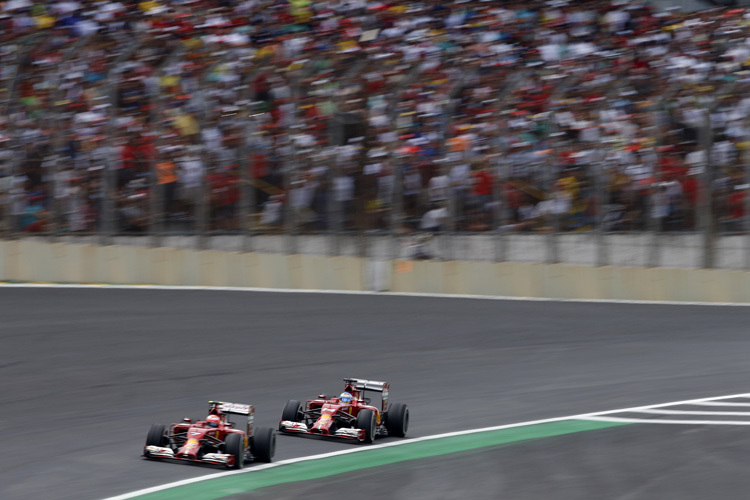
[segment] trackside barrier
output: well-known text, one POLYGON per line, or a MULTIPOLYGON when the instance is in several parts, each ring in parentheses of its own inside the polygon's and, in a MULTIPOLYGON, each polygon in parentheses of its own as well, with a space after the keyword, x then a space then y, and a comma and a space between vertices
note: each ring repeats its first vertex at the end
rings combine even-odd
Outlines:
POLYGON ((750 303, 750 273, 745 271, 710 269, 648 268, 606 266, 600 267, 553 264, 390 260, 293 254, 252 253, 160 247, 110 246, 64 243, 51 243, 28 240, 1 240, 0 245, 0 280, 28 282, 151 284, 159 285, 374 291, 577 299, 712 302, 750 303))

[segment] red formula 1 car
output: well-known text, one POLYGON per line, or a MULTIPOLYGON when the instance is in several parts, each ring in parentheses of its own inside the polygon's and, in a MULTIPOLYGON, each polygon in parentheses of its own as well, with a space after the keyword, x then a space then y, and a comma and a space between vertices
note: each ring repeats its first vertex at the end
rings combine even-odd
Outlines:
POLYGON ((300 401, 290 400, 285 404, 278 430, 285 433, 294 433, 341 438, 370 443, 378 436, 392 436, 405 437, 408 428, 409 414, 407 405, 399 403, 388 403, 389 384, 385 382, 350 378, 346 378, 344 392, 338 397, 327 399, 325 395, 319 395, 317 399, 309 400, 303 405, 300 401), (380 393, 381 404, 379 408, 371 404, 371 399, 366 396, 367 391, 380 393))
POLYGON ((150 459, 164 458, 223 465, 229 468, 241 469, 246 460, 253 460, 263 462, 271 462, 275 452, 276 442, 276 432, 270 428, 253 428, 254 409, 252 405, 210 401, 208 418, 204 421, 193 422, 191 418, 184 418, 182 422, 169 425, 153 424, 148 432, 143 456, 150 459), (245 430, 227 419, 229 415, 247 415, 247 422, 245 430))

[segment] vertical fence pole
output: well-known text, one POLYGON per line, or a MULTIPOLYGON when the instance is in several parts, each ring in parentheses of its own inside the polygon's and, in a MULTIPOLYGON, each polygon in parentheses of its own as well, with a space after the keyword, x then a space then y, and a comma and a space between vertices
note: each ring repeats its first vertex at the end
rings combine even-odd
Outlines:
POLYGON ((14 214, 16 197, 20 196, 23 191, 22 187, 16 185, 16 173, 18 169, 19 154, 17 149, 16 132, 13 124, 13 120, 9 120, 8 125, 8 133, 11 139, 8 141, 10 144, 10 155, 8 159, 8 164, 10 180, 10 191, 7 197, 6 210, 6 224, 7 232, 6 236, 10 236, 14 235, 18 228, 19 221, 15 213, 14 214))
POLYGON ((116 117, 117 97, 116 90, 112 83, 115 74, 110 71, 107 76, 105 85, 106 93, 109 99, 108 115, 105 138, 107 154, 105 156, 105 164, 101 176, 102 188, 102 199, 100 219, 99 245, 111 245, 116 231, 115 203, 116 189, 115 175, 119 166, 116 158, 118 150, 113 141, 113 136, 116 130, 116 117))
POLYGON ((117 159, 119 151, 112 140, 117 131, 116 123, 118 103, 117 89, 112 81, 120 75, 115 70, 141 47, 143 40, 138 38, 111 63, 104 82, 105 95, 108 99, 108 115, 105 138, 106 149, 110 153, 106 155, 105 166, 102 176, 102 191, 103 195, 101 221, 102 229, 100 233, 100 245, 111 245, 118 228, 116 195, 117 197, 116 177, 119 164, 117 159))
POLYGON ((161 87, 159 86, 157 90, 157 95, 153 98, 151 116, 155 134, 156 157, 154 161, 150 161, 148 166, 149 174, 148 178, 149 198, 149 204, 148 231, 150 240, 152 246, 157 247, 161 245, 160 236, 163 227, 162 225, 161 194, 162 185, 158 183, 159 178, 158 165, 162 162, 167 160, 163 142, 164 131, 162 126, 162 122, 164 118, 164 112, 160 95, 161 87))
POLYGON ((294 201, 294 196, 292 192, 293 186, 293 178, 294 169, 288 153, 284 153, 282 163, 284 197, 283 212, 283 222, 282 224, 285 243, 284 250, 286 254, 290 254, 294 253, 294 237, 296 221, 295 212, 293 205, 294 201))
POLYGON ((116 231, 115 203, 116 189, 115 174, 116 176, 116 161, 112 159, 117 150, 110 142, 106 147, 109 153, 105 161, 105 165, 101 175, 102 189, 102 212, 100 215, 100 245, 107 245, 112 244, 113 237, 116 231))
POLYGON ((240 139, 238 147, 239 189, 239 226, 241 242, 240 248, 242 252, 252 251, 252 236, 255 225, 255 211, 256 205, 254 148, 251 147, 251 141, 257 131, 255 124, 256 116, 254 106, 254 94, 251 83, 254 78, 254 72, 245 72, 242 83, 240 109, 237 114, 241 117, 239 127, 240 139))
MULTIPOLYGON (((239 215, 238 213, 240 237, 242 242, 241 247, 242 251, 245 251, 249 245, 248 239, 250 238, 252 210, 254 203, 251 199, 251 190, 253 189, 250 179, 251 174, 249 170, 251 167, 248 158, 249 151, 248 142, 251 133, 251 125, 249 119, 248 122, 244 127, 240 126, 240 138, 239 143, 236 149, 237 155, 236 159, 239 172, 239 215)), ((248 114, 241 111, 242 116, 248 114)))
POLYGON ((706 160, 704 170, 701 175, 701 185, 699 190, 698 215, 702 237, 702 258, 701 267, 706 269, 714 267, 715 256, 713 226, 714 226, 712 206, 713 190, 713 177, 712 173, 713 165, 712 157, 713 135, 711 120, 711 116, 713 107, 711 101, 703 107, 704 113, 703 122, 700 127, 700 142, 705 154, 706 160))
POLYGON ((743 229, 745 234, 744 259, 744 270, 750 270, 750 117, 746 117, 744 125, 745 145, 742 154, 744 173, 744 192, 743 229))
MULTIPOLYGON (((494 214, 493 214, 495 258, 495 262, 503 262, 507 260, 507 250, 506 239, 503 234, 508 223, 509 218, 507 215, 509 209, 508 202, 509 198, 506 191, 509 178, 507 172, 508 166, 505 158, 505 151, 500 149, 501 153, 500 157, 495 162, 492 171, 494 185, 493 190, 494 214)), ((495 139, 498 143, 502 142, 499 135, 495 139)))
MULTIPOLYGON (((52 228, 58 235, 62 233, 66 226, 64 207, 60 200, 66 189, 65 180, 61 175, 60 160, 61 156, 60 151, 61 135, 64 130, 64 118, 61 109, 63 98, 62 84, 63 76, 58 74, 56 80, 57 86, 53 92, 53 100, 50 112, 50 119, 53 124, 50 141, 52 157, 47 167, 51 173, 50 180, 52 199, 52 228)), ((80 38, 64 51, 62 61, 58 64, 58 68, 66 68, 72 56, 77 54, 79 48, 90 40, 91 34, 80 38)), ((79 206, 74 208, 78 210, 79 206)))
MULTIPOLYGON (((552 264, 559 263, 560 260, 558 244, 558 236, 560 232, 560 220, 558 212, 553 209, 552 218, 553 225, 552 230, 547 231, 545 239, 547 251, 546 262, 552 264)), ((546 166, 544 175, 545 179, 544 183, 546 192, 551 194, 554 190, 554 184, 556 180, 554 158, 550 158, 546 166)))
POLYGON ((391 163, 393 179, 392 183, 391 218, 391 232, 390 239, 392 240, 391 259, 396 259, 400 257, 400 240, 404 217, 403 186, 404 179, 403 170, 406 163, 400 159, 391 163))
MULTIPOLYGON (((549 113, 549 118, 550 122, 546 138, 549 144, 551 151, 544 165, 544 170, 542 177, 544 188, 547 193, 552 193, 558 174, 557 170, 558 168, 557 161, 561 141, 559 139, 563 134, 556 129, 555 122, 556 110, 550 108, 549 113)), ((554 225, 553 230, 549 231, 545 237, 546 243, 546 263, 559 263, 560 261, 558 238, 560 231, 560 215, 554 207, 553 210, 553 219, 554 225)), ((576 85, 571 77, 570 81, 564 80, 550 98, 550 102, 558 102, 568 86, 576 85)))
POLYGON ((340 196, 338 185, 341 175, 341 170, 338 158, 335 156, 330 159, 331 163, 330 168, 330 177, 331 181, 329 185, 330 192, 327 209, 328 209, 330 248, 331 255, 337 256, 341 255, 341 242, 343 227, 343 221, 344 217, 343 212, 344 208, 342 200, 338 197, 340 196))
POLYGON ((661 180, 660 149, 664 142, 663 138, 664 132, 664 125, 667 120, 667 113, 665 109, 666 104, 666 98, 662 98, 652 114, 652 119, 654 123, 656 140, 654 146, 654 154, 655 156, 653 178, 651 182, 645 217, 651 233, 651 242, 649 254, 647 258, 647 266, 652 267, 656 267, 660 264, 661 218, 657 216, 658 203, 657 194, 661 180))
POLYGON ((165 228, 165 220, 167 213, 167 208, 165 204, 165 185, 159 183, 159 163, 171 161, 171 156, 166 154, 164 141, 165 127, 164 129, 165 113, 164 98, 161 83, 162 79, 167 73, 168 68, 182 55, 182 45, 174 45, 169 54, 157 69, 156 74, 159 82, 156 89, 156 95, 152 96, 152 107, 151 116, 156 138, 156 158, 149 166, 149 189, 150 193, 149 208, 149 230, 152 246, 158 246, 162 244, 161 238, 165 228))
POLYGON ((607 229, 604 225, 605 221, 605 214, 604 209, 608 204, 608 185, 605 181, 607 170, 604 164, 604 158, 598 158, 595 162, 595 183, 596 217, 595 221, 596 255, 596 266, 604 266, 608 264, 608 254, 605 242, 605 234, 607 229))
MULTIPOLYGON (((607 237, 608 227, 605 227, 605 223, 608 217, 609 213, 604 210, 610 206, 610 185, 607 181, 609 178, 609 173, 605 163, 606 153, 600 145, 595 150, 596 154, 594 160, 596 177, 595 182, 596 217, 595 221, 596 241, 596 259, 595 261, 597 266, 605 266, 610 264, 611 257, 607 243, 607 237)), ((622 80, 616 80, 606 93, 607 99, 603 100, 596 110, 598 114, 597 119, 601 121, 607 104, 615 101, 624 83, 622 80)))
POLYGON ((201 250, 206 249, 208 244, 209 220, 209 212, 210 208, 209 201, 209 188, 208 184, 211 161, 205 142, 200 142, 200 154, 202 165, 202 170, 200 178, 200 183, 198 187, 197 194, 198 198, 197 203, 198 216, 197 217, 197 229, 196 233, 197 239, 197 248, 201 250))
POLYGON ((163 185, 158 183, 158 163, 167 159, 161 156, 163 152, 158 151, 158 147, 156 161, 150 162, 149 169, 150 173, 149 178, 149 190, 150 194, 149 201, 149 231, 152 246, 156 247, 161 246, 161 236, 163 229, 163 219, 164 213, 162 209, 163 205, 163 185))
POLYGON ((12 111, 12 103, 14 100, 21 75, 19 70, 27 54, 31 49, 35 41, 42 36, 38 32, 17 41, 17 45, 14 62, 11 69, 13 76, 9 78, 9 84, 6 89, 5 93, 6 97, 0 106, 0 115, 9 116, 8 125, 8 133, 10 137, 10 147, 12 152, 10 160, 11 164, 10 168, 11 180, 11 194, 8 207, 9 217, 9 230, 11 235, 20 230, 20 215, 13 214, 15 207, 14 201, 17 196, 22 196, 25 191, 23 186, 15 187, 15 174, 21 170, 18 164, 21 160, 21 156, 19 152, 20 144, 20 140, 18 132, 15 125, 15 121, 11 115, 12 111))
MULTIPOLYGON (((501 131, 508 130, 500 124, 496 132, 495 141, 499 155, 492 172, 494 180, 493 199, 495 203, 494 236, 494 247, 495 261, 504 262, 508 260, 509 236, 505 228, 510 225, 509 184, 511 177, 511 166, 507 159, 508 155, 508 142, 501 131)), ((508 100, 512 97, 512 93, 526 78, 525 72, 513 72, 507 76, 498 94, 500 102, 495 112, 495 119, 498 123, 503 121, 503 117, 506 113, 508 100)))

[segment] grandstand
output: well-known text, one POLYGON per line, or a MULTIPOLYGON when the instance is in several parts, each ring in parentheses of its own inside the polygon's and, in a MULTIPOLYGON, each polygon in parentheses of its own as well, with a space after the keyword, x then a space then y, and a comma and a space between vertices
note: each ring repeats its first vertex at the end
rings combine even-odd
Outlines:
POLYGON ((108 0, 34 3, 24 0, 3 1, 0 35, 0 153, 3 230, 8 234, 196 234, 345 231, 505 233, 699 231, 733 234, 747 230, 748 172, 742 157, 748 144, 748 13, 738 6, 693 10, 684 2, 575 1, 425 1, 406 4, 385 1, 313 2, 173 0, 140 2, 108 0))

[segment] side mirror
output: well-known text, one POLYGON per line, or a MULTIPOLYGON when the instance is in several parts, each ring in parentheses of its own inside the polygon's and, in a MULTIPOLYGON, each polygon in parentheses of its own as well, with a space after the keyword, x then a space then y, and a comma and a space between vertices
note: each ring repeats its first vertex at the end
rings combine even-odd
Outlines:
POLYGON ((192 423, 192 419, 187 417, 185 417, 181 420, 185 423, 192 423))
POLYGON ((318 397, 318 399, 326 399, 326 395, 322 394, 320 394, 316 397, 318 397))

